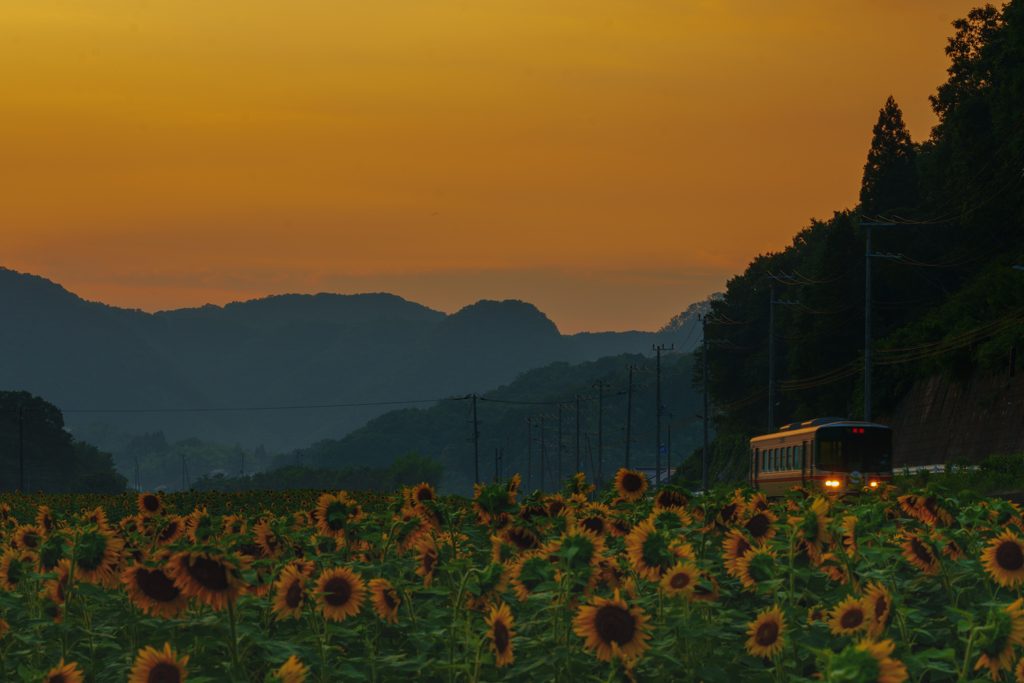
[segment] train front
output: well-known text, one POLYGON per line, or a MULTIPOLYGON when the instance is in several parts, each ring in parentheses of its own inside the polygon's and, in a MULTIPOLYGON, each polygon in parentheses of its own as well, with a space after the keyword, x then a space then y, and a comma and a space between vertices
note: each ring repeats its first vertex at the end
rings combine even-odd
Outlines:
POLYGON ((819 428, 814 437, 815 458, 812 478, 815 487, 827 493, 840 494, 868 489, 880 489, 893 481, 892 431, 889 427, 868 423, 830 425, 819 428))

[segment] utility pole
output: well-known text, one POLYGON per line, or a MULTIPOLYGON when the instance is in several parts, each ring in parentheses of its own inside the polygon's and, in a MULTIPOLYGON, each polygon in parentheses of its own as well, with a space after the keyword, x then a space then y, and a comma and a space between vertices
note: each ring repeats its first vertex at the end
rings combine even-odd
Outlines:
MULTIPOLYGON (((672 423, 670 422, 667 427, 667 462, 666 466, 668 474, 669 483, 671 483, 672 470, 671 465, 671 458, 672 450, 671 441, 672 423)), ((670 419, 672 416, 670 413, 670 419)))
POLYGON ((597 469, 598 491, 603 487, 603 394, 604 388, 610 385, 602 380, 592 385, 599 389, 598 451, 597 462, 597 469))
POLYGON ((871 382, 872 362, 871 358, 872 348, 871 314, 872 308, 872 296, 871 287, 872 283, 871 264, 871 226, 894 226, 896 223, 859 223, 866 228, 865 287, 865 340, 864 363, 864 422, 870 422, 872 418, 872 391, 871 382))
POLYGON ((540 446, 541 444, 540 461, 540 481, 541 491, 545 491, 545 468, 546 464, 545 439, 545 432, 544 421, 545 415, 541 413, 540 417, 541 439, 540 446))
POLYGON ((527 474, 527 491, 532 491, 532 417, 528 414, 526 418, 528 426, 528 451, 527 474))
POLYGON ((674 350, 674 344, 668 349, 663 343, 661 346, 653 345, 653 350, 656 351, 657 357, 656 386, 656 477, 656 487, 660 489, 661 481, 661 413, 662 409, 660 385, 660 357, 662 352, 668 350, 674 350))
POLYGON ((497 483, 499 475, 499 447, 495 447, 495 457, 494 466, 495 468, 492 483, 497 483))
POLYGON ((504 455, 504 478, 507 479, 510 477, 509 470, 510 472, 511 451, 510 450, 510 435, 506 434, 506 447, 504 455))
POLYGON ((477 414, 477 394, 472 394, 473 404, 473 423, 474 435, 473 433, 474 449, 475 478, 476 484, 480 484, 479 463, 478 442, 479 436, 477 414))
POLYGON ((700 318, 702 325, 702 384, 703 406, 702 416, 703 426, 702 455, 702 490, 707 492, 708 488, 709 458, 708 429, 709 416, 708 411, 708 378, 709 370, 707 362, 707 315, 700 318))
POLYGON ((563 454, 562 429, 562 404, 558 403, 558 437, 557 460, 557 478, 555 489, 556 492, 562 481, 562 458, 563 454))
POLYGON ((631 403, 633 388, 633 383, 632 378, 634 369, 633 365, 627 364, 629 375, 627 397, 626 439, 625 462, 625 468, 630 469, 630 455, 631 433, 631 403))
POLYGON ((768 423, 769 433, 775 432, 775 419, 774 410, 776 402, 775 397, 776 382, 775 377, 775 355, 774 348, 775 344, 774 325, 774 305, 780 304, 789 305, 799 305, 799 302, 785 302, 777 301, 775 286, 777 280, 788 279, 794 279, 794 276, 779 275, 781 276, 769 275, 765 277, 771 280, 770 309, 769 367, 769 400, 768 423))
POLYGON ((18 411, 19 429, 19 456, 20 478, 20 485, 22 493, 28 493, 25 487, 26 483, 24 462, 23 439, 23 424, 24 420, 23 413, 23 408, 19 405, 18 411))
POLYGON ((579 394, 575 394, 576 404, 576 426, 575 449, 575 470, 574 474, 581 472, 580 451, 580 399, 579 394))

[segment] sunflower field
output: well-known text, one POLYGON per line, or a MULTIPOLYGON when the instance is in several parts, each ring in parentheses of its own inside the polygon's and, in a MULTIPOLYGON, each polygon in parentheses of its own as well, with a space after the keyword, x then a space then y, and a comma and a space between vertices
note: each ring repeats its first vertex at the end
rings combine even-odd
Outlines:
POLYGON ((579 474, 558 494, 520 492, 518 478, 477 488, 474 500, 438 497, 427 484, 388 494, 307 491, 120 495, 0 495, 0 679, 5 681, 173 683, 183 681, 616 681, 927 681, 1024 680, 1024 523, 1015 504, 933 489, 903 493, 891 488, 830 497, 796 489, 780 500, 768 500, 754 489, 721 490, 697 498, 671 486, 650 493, 642 475, 621 469, 607 493, 598 496, 579 474))

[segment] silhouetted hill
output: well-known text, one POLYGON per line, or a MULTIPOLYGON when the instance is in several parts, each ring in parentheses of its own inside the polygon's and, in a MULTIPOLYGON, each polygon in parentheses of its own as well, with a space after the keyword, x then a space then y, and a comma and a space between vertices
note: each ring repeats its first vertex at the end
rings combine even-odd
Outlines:
POLYGON ((45 278, 0 268, 0 356, 0 389, 27 390, 60 406, 72 431, 100 421, 131 434, 162 431, 170 441, 193 436, 220 443, 265 444, 270 450, 290 450, 327 438, 339 438, 396 405, 291 410, 222 411, 216 409, 385 402, 400 399, 431 399, 486 391, 508 383, 525 371, 555 362, 577 363, 637 347, 649 350, 648 333, 604 333, 599 347, 559 333, 555 324, 533 305, 518 301, 481 301, 449 315, 389 294, 333 295, 285 295, 231 304, 149 313, 85 301, 45 278), (90 409, 154 409, 168 412, 75 412, 90 409), (211 408, 206 412, 173 412, 188 408, 211 408))

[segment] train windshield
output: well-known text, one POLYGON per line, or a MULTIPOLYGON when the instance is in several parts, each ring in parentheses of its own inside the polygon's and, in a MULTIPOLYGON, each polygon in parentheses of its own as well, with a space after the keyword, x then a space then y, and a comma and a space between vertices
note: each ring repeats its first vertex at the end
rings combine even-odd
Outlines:
POLYGON ((816 466, 819 470, 835 472, 849 472, 876 473, 892 471, 892 433, 890 429, 877 427, 825 427, 818 430, 816 437, 817 447, 816 466))

